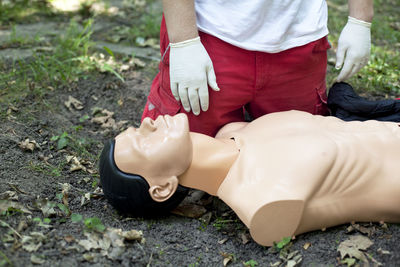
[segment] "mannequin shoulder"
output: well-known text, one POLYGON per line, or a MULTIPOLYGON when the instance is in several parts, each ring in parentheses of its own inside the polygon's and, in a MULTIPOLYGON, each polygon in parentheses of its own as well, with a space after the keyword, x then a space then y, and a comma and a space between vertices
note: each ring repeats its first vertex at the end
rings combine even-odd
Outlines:
POLYGON ((233 133, 239 131, 244 128, 250 123, 247 122, 232 122, 234 123, 229 123, 222 127, 217 133, 215 137, 216 138, 231 138, 233 133))

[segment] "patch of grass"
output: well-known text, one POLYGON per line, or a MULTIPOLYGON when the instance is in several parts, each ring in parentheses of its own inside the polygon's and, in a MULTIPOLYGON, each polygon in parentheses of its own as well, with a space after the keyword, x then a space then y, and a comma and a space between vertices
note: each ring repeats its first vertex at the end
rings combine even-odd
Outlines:
POLYGON ((227 219, 219 218, 218 216, 212 225, 218 230, 225 230, 232 227, 233 226, 239 223, 239 220, 237 219, 227 219))
MULTIPOLYGON (((361 89, 363 90, 383 95, 400 96, 400 54, 399 50, 400 46, 400 35, 398 17, 400 11, 400 7, 397 0, 374 0, 374 17, 371 29, 372 46, 371 53, 371 57, 368 65, 364 67, 361 71, 345 82, 349 83, 357 90, 361 89)), ((335 58, 335 53, 337 46, 337 42, 341 32, 347 21, 348 12, 346 0, 328 0, 329 12, 329 17, 328 24, 330 32, 329 39, 333 47, 329 57, 335 58)), ((332 85, 340 71, 335 70, 333 64, 328 67, 328 76, 327 74, 328 87, 332 85)))
POLYGON ((34 163, 31 161, 30 160, 28 167, 29 168, 34 171, 42 173, 49 176, 60 177, 63 169, 66 164, 66 162, 60 161, 59 165, 58 166, 50 165, 52 164, 38 163, 34 163))
POLYGON ((53 14, 48 4, 48 1, 38 0, 14 0, 12 1, 0 1, 0 25, 9 25, 10 23, 21 22, 28 22, 32 20, 35 16, 44 15, 42 14, 48 15, 53 14))
POLYGON ((154 38, 158 39, 159 38, 160 28, 160 18, 159 16, 155 17, 154 15, 150 14, 144 14, 140 19, 140 23, 130 28, 129 33, 129 38, 127 38, 135 43, 137 38, 140 37, 146 39, 150 38, 154 38))
POLYGON ((52 48, 47 51, 39 51, 34 53, 32 58, 25 60, 17 60, 9 64, 3 64, 3 69, 0 69, 0 86, 4 87, 0 102, 15 102, 29 95, 33 95, 37 102, 42 102, 44 97, 49 91, 53 91, 60 86, 69 84, 77 81, 81 78, 87 78, 90 73, 94 71, 108 72, 123 80, 116 70, 115 70, 117 63, 108 61, 103 57, 90 53, 94 43, 91 40, 93 20, 89 19, 81 26, 74 20, 71 21, 64 34, 52 41, 52 48))
POLYGON ((2 259, 0 261, 0 266, 13 266, 13 264, 7 256, 8 255, 4 254, 1 250, 0 253, 0 255, 2 259))

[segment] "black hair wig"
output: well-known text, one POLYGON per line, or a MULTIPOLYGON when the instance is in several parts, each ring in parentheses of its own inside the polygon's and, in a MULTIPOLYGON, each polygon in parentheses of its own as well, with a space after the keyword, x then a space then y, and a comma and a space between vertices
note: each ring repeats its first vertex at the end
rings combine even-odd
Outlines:
POLYGON ((142 176, 123 172, 117 168, 114 157, 115 140, 109 140, 106 143, 102 151, 99 164, 100 174, 100 180, 104 194, 112 206, 120 212, 134 216, 156 216, 164 214, 176 207, 185 197, 190 189, 179 185, 174 195, 164 202, 157 202, 152 199, 148 191, 150 187, 146 180, 142 176))

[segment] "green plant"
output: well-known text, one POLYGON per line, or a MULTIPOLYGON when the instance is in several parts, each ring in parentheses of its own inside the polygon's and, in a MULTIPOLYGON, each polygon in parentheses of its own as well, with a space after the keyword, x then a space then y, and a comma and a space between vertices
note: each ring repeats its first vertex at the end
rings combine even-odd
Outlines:
POLYGON ((249 267, 254 267, 258 265, 258 262, 252 259, 246 262, 244 262, 244 266, 249 267))
POLYGON ((100 219, 96 217, 90 217, 92 218, 88 218, 84 219, 84 224, 87 230, 92 231, 100 232, 104 232, 105 228, 106 228, 102 223, 100 219))
POLYGON ((238 223, 238 220, 236 219, 225 219, 218 217, 213 224, 213 228, 214 226, 217 230, 221 230, 226 228, 230 225, 234 223, 238 223))
POLYGON ((13 266, 13 264, 7 256, 1 251, 0 252, 0 256, 4 259, 0 260, 0 266, 13 266))
POLYGON ((50 226, 51 220, 50 218, 45 218, 42 220, 41 218, 37 217, 36 217, 32 219, 32 221, 38 223, 38 226, 48 228, 52 226, 50 226))
POLYGON ((74 223, 81 222, 83 220, 83 216, 80 214, 72 213, 70 217, 71 221, 74 223))
POLYGON ((276 243, 274 243, 274 247, 279 251, 288 245, 291 241, 291 237, 286 237, 282 238, 282 240, 276 243))
POLYGON ((14 207, 8 207, 0 213, 1 216, 6 216, 4 217, 12 216, 16 214, 22 214, 23 212, 22 210, 14 207))
POLYGON ((57 149, 59 150, 64 148, 68 146, 69 140, 70 138, 67 132, 64 131, 61 135, 53 136, 52 136, 50 140, 53 141, 57 141, 57 149))

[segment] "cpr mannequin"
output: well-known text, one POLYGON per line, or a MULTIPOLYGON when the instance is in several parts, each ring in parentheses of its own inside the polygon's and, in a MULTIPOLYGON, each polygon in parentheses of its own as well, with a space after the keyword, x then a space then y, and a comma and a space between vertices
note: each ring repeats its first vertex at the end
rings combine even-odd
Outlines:
MULTIPOLYGON (((232 123, 223 127, 214 138, 201 134, 189 132, 187 118, 184 114, 160 116, 154 121, 146 118, 138 129, 129 128, 116 137, 113 157, 116 167, 125 174, 138 174, 149 183, 148 192, 153 200, 162 203, 172 197, 179 185, 205 191, 220 198, 229 205, 248 228, 253 239, 259 244, 269 246, 283 238, 314 230, 354 221, 375 221, 400 222, 400 126, 396 123, 372 121, 362 122, 345 122, 333 117, 325 117, 298 111, 289 111, 265 115, 249 123, 232 123)), ((101 169, 100 174, 106 195, 110 191, 108 186, 113 178, 108 176, 101 169)))

